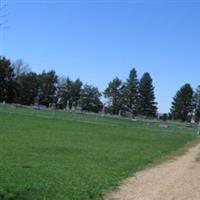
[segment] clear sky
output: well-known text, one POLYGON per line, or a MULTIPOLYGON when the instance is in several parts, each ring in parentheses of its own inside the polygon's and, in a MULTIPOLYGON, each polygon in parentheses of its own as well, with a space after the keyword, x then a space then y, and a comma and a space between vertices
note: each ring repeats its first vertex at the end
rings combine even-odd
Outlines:
POLYGON ((106 88, 108 82, 117 76, 123 80, 127 78, 130 70, 133 66, 137 69, 139 78, 145 71, 150 72, 154 82, 156 97, 159 107, 159 112, 168 112, 170 107, 172 98, 181 85, 187 82, 191 83, 195 89, 200 82, 200 1, 159 1, 109 0, 78 1, 56 0, 3 0, 7 5, 9 28, 3 31, 3 50, 1 47, 1 53, 14 60, 21 58, 28 63, 33 71, 40 72, 44 69, 47 70, 52 69, 56 70, 59 75, 68 76, 74 79, 79 77, 83 81, 95 85, 102 91, 106 88))

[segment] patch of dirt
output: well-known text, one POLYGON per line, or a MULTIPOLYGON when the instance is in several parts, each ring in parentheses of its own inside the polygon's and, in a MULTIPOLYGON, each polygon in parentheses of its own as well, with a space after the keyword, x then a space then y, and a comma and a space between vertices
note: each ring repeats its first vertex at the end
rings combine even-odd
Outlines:
POLYGON ((200 144, 195 145, 197 146, 191 148, 183 155, 174 160, 170 160, 165 162, 161 164, 137 173, 134 177, 128 178, 121 186, 118 191, 113 192, 105 196, 103 200, 200 200, 200 144))

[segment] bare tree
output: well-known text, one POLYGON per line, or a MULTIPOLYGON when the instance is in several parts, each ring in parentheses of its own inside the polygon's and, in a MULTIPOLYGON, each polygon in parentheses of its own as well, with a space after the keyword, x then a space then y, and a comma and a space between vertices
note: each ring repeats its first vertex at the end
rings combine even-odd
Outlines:
POLYGON ((12 66, 14 69, 16 77, 20 76, 21 74, 25 74, 31 72, 31 70, 28 64, 25 64, 23 60, 21 59, 19 59, 15 61, 12 65, 12 66))

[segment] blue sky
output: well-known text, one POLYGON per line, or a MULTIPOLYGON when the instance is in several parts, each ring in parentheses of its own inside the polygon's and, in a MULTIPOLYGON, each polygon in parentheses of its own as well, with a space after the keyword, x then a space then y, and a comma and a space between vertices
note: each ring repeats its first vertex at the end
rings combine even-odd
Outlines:
POLYGON ((200 1, 119 1, 115 0, 109 1, 71 1, 63 0, 59 1, 27 0, 6 0, 7 10, 10 13, 8 17, 10 28, 3 31, 3 48, 0 52, 13 60, 21 58, 28 63, 33 71, 41 72, 43 70, 55 69, 59 75, 68 76, 74 79, 78 77, 83 81, 99 87, 102 92, 105 89, 109 81, 117 76, 123 80, 127 78, 130 70, 133 66, 137 69, 139 78, 145 71, 150 72, 154 82, 156 97, 160 112, 168 112, 170 107, 172 98, 181 85, 187 82, 191 83, 195 89, 200 82, 200 1))

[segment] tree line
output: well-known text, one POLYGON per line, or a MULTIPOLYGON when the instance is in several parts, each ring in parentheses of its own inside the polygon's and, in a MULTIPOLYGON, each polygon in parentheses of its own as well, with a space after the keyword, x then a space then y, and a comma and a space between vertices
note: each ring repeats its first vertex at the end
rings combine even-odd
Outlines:
MULTIPOLYGON (((103 112, 115 115, 128 116, 134 117, 139 115, 153 118, 157 116, 157 104, 155 100, 155 96, 153 82, 152 78, 148 72, 144 73, 140 79, 138 78, 136 69, 132 68, 126 81, 123 81, 117 77, 110 81, 105 91, 100 92, 98 88, 88 84, 84 84, 80 79, 72 80, 69 78, 63 78, 58 76, 54 70, 46 71, 39 73, 32 72, 27 65, 24 64, 22 60, 18 60, 12 63, 9 59, 0 56, 0 102, 12 103, 24 105, 38 105, 48 107, 53 107, 59 109, 78 110, 92 112, 103 112), (105 102, 101 101, 104 96, 105 102)), ((170 119, 186 121, 200 121, 200 86, 194 91, 190 84, 187 83, 179 89, 173 99, 171 109, 169 114, 164 114, 163 119, 170 119)))
POLYGON ((144 73, 140 80, 138 79, 136 70, 133 68, 130 72, 128 79, 124 82, 117 77, 110 81, 105 91, 101 93, 98 88, 88 84, 84 84, 80 79, 72 80, 69 78, 63 78, 58 76, 54 70, 46 71, 39 73, 32 72, 27 65, 24 64, 22 60, 18 60, 12 63, 9 59, 0 56, 0 102, 13 103, 25 105, 42 105, 48 107, 54 107, 60 109, 79 109, 83 111, 94 112, 102 112, 118 115, 132 115, 130 116, 143 115, 149 117, 155 117, 157 112, 157 104, 155 100, 153 81, 149 73, 144 73), (103 104, 102 97, 106 100, 103 104))

